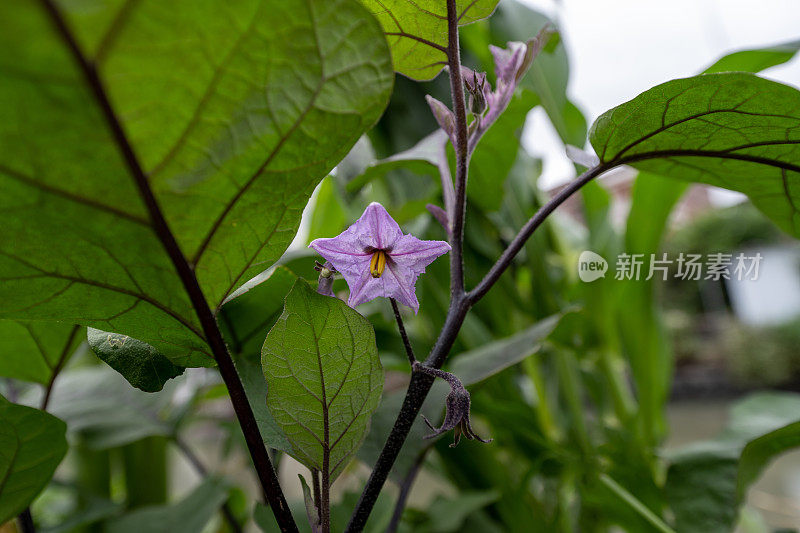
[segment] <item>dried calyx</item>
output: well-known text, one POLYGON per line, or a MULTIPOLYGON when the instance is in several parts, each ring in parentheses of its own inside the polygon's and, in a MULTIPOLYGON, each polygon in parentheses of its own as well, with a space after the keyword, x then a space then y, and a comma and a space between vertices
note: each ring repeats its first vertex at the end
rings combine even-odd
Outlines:
POLYGON ((470 414, 471 402, 470 395, 462 383, 454 374, 426 366, 415 360, 412 366, 412 370, 443 379, 450 385, 451 390, 446 399, 446 412, 444 421, 439 428, 434 427, 423 414, 423 419, 433 433, 426 435, 424 439, 430 439, 454 429, 454 441, 449 447, 455 447, 460 441, 462 434, 469 440, 477 440, 483 443, 490 443, 493 439, 484 439, 477 435, 471 427, 470 414))

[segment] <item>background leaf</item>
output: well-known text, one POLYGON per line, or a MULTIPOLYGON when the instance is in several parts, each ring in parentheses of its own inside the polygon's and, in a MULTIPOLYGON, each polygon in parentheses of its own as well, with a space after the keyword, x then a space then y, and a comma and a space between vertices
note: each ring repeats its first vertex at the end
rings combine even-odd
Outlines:
POLYGON ((292 446, 291 455, 308 467, 324 472, 327 463, 332 482, 346 465, 347 460, 357 450, 367 431, 370 418, 380 399, 384 380, 372 326, 367 320, 340 300, 318 294, 303 280, 299 279, 287 297, 283 314, 267 336, 262 353, 262 365, 268 384, 267 404, 275 419, 287 435, 292 446))
POLYGON ((124 335, 88 328, 88 341, 91 348, 98 357, 112 368, 121 374, 131 385, 145 392, 159 392, 168 380, 183 374, 185 368, 176 366, 151 345, 124 335))
POLYGON ((157 533, 195 533, 201 531, 226 500, 228 496, 228 487, 220 480, 211 476, 181 501, 173 505, 148 507, 127 514, 117 519, 109 521, 106 527, 109 533, 138 533, 142 531, 157 533))
MULTIPOLYGON (((67 26, 73 32, 86 59, 92 63, 184 255, 191 261, 210 306, 217 309, 228 295, 249 278, 278 259, 293 238, 308 198, 315 186, 374 122, 383 110, 392 87, 391 57, 378 23, 354 0, 279 1, 197 4, 188 0, 165 9, 161 1, 145 0, 132 7, 106 2, 90 10, 71 2, 59 3, 67 26)), ((213 365, 199 323, 173 267, 155 233, 134 182, 82 72, 42 4, 15 0, 0 5, 0 18, 8 23, 0 38, 4 82, 0 88, 0 142, 6 150, 0 169, 1 206, 5 237, 0 244, 0 318, 64 320, 129 335, 153 346, 178 366, 213 365)))
POLYGON ((764 48, 743 50, 726 55, 718 60, 703 72, 708 73, 713 73, 730 71, 759 72, 768 68, 790 61, 800 49, 800 40, 764 48))
POLYGON ((739 402, 732 408, 729 421, 722 433, 715 439, 695 444, 672 453, 665 490, 675 517, 675 528, 682 532, 727 532, 733 528, 741 505, 751 484, 757 480, 765 467, 780 454, 800 445, 800 395, 774 392, 755 394, 739 402))
MULTIPOLYGON (((423 39, 440 46, 446 47, 448 43, 447 34, 447 9, 446 2, 438 0, 360 0, 380 22, 383 27, 391 46, 395 71, 415 80, 429 80, 435 77, 447 62, 446 53, 415 38, 423 39)), ((459 25, 465 25, 487 17, 493 12, 499 0, 456 0, 456 8, 458 12, 459 25)))
POLYGON ((64 422, 49 414, 30 407, 13 404, 0 396, 0 523, 3 523, 19 514, 34 500, 50 480, 59 464, 67 452, 66 429, 64 422))
POLYGON ((119 374, 107 367, 98 366, 72 370, 59 378, 52 393, 50 408, 53 414, 67 422, 71 434, 79 434, 88 448, 101 450, 129 444, 150 436, 171 436, 178 422, 172 418, 169 408, 172 400, 173 382, 167 384, 164 391, 158 394, 149 394, 132 388, 119 374))
POLYGON ((564 314, 560 314, 546 318, 510 337, 490 342, 480 347, 458 355, 454 358, 449 370, 461 379, 462 383, 466 386, 477 384, 486 379, 521 361, 539 351, 541 344, 555 328, 564 314))

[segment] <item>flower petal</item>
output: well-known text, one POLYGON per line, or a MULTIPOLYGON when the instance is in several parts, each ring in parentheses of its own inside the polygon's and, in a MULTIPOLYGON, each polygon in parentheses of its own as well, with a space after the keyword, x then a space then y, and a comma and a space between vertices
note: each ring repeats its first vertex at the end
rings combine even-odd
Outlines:
POLYGON ((526 43, 516 42, 509 42, 507 50, 493 45, 488 46, 494 59, 498 89, 502 83, 507 85, 516 84, 516 77, 518 70, 522 63, 527 46, 526 43))
POLYGON ((384 296, 383 291, 383 285, 380 281, 380 278, 373 278, 367 265, 366 269, 353 279, 345 278, 350 289, 350 294, 348 300, 348 305, 354 308, 361 304, 369 301, 378 297, 384 296))
POLYGON ((421 240, 411 235, 405 235, 399 239, 388 256, 396 263, 410 269, 417 275, 425 272, 425 268, 430 264, 438 257, 445 254, 450 251, 451 247, 448 243, 443 241, 421 240))
POLYGON ((380 279, 383 283, 384 296, 395 299, 399 302, 413 309, 416 315, 419 309, 419 303, 415 293, 415 284, 419 275, 409 268, 390 259, 387 263, 387 267, 380 279))
POLYGON ((359 235, 359 241, 365 248, 369 246, 379 249, 386 250, 390 250, 394 246, 395 242, 403 236, 402 231, 396 221, 391 217, 383 206, 377 202, 373 202, 367 207, 362 215, 349 229, 357 228, 359 235))
POLYGON ((362 271, 369 270, 369 262, 373 253, 363 251, 362 247, 357 243, 358 235, 351 231, 352 227, 335 238, 322 238, 314 240, 309 246, 329 262, 349 281, 350 277, 358 277, 362 271))

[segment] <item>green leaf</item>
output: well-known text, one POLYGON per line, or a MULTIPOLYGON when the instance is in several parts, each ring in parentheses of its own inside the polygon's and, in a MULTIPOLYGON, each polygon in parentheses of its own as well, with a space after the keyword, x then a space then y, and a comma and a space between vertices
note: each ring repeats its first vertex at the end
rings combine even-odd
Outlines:
MULTIPOLYGON (((447 62, 447 55, 439 48, 448 46, 447 3, 440 0, 360 0, 380 22, 383 27, 391 47, 395 71, 415 80, 429 80, 435 77, 447 62)), ((456 0, 459 27, 490 16, 500 0, 456 0)))
POLYGON ((60 323, 0 320, 0 376, 48 385, 56 372, 60 370, 81 343, 83 339, 78 326, 60 323))
POLYGON ((373 329, 369 321, 338 299, 317 294, 304 280, 298 280, 287 297, 283 313, 267 337, 262 352, 262 365, 268 384, 267 404, 273 416, 288 437, 292 447, 291 455, 306 466, 324 472, 329 471, 331 483, 345 466, 360 445, 368 429, 370 418, 380 399, 384 380, 373 329))
POLYGON ((90 347, 98 357, 119 373, 133 386, 145 392, 159 392, 168 380, 183 374, 185 368, 174 365, 170 360, 160 353, 151 345, 124 335, 106 332, 92 328, 88 328, 88 341, 90 347))
MULTIPOLYGON (((315 186, 377 120, 390 96, 393 78, 390 54, 379 24, 356 0, 263 1, 198 3, 182 0, 167 9, 158 0, 144 0, 134 5, 111 1, 88 8, 77 2, 59 2, 66 27, 75 35, 81 52, 92 64, 170 228, 195 271, 209 305, 215 310, 242 283, 277 260, 295 235, 303 208, 315 186)), ((213 365, 199 322, 173 266, 155 232, 134 180, 97 98, 44 4, 14 0, 0 4, 0 18, 8 23, 1 36, 3 83, 0 89, 0 182, 4 237, 0 243, 0 318, 64 320, 127 335, 148 343, 178 366, 213 365)))
POLYGON ((47 413, 30 407, 12 404, 0 395, 0 523, 4 523, 22 512, 38 495, 50 480, 67 451, 66 426, 61 420, 47 413))
POLYGON ((429 520, 426 530, 437 533, 447 533, 461 531, 465 521, 469 515, 497 501, 502 494, 496 490, 481 492, 462 492, 452 499, 447 499, 439 497, 433 502, 428 510, 429 520))
MULTIPOLYGON (((305 479, 301 474, 297 474, 300 480, 303 494, 303 498, 309 523, 312 528, 319 527, 320 521, 319 514, 314 501, 311 489, 305 479)), ((316 475, 314 472, 312 475, 316 475)))
POLYGON ((736 71, 749 72, 759 72, 768 68, 788 62, 794 57, 800 48, 800 41, 793 41, 766 48, 743 50, 726 55, 718 60, 703 72, 707 73, 728 72, 736 71))
POLYGON ((137 533, 144 531, 155 533, 195 533, 204 530, 204 527, 228 498, 228 488, 222 480, 212 477, 205 481, 182 500, 174 505, 154 506, 140 509, 108 522, 106 526, 107 533, 137 533))
POLYGON ((592 127, 590 139, 603 164, 613 166, 625 164, 671 178, 704 183, 738 191, 748 195, 756 206, 787 232, 800 237, 800 194, 796 189, 800 171, 800 92, 791 87, 743 73, 724 73, 674 80, 650 89, 634 99, 603 114, 592 127))
POLYGON ((673 453, 670 463, 665 490, 674 514, 676 528, 682 532, 727 532, 733 528, 741 505, 751 484, 756 481, 767 465, 780 454, 800 445, 800 395, 787 393, 759 393, 751 396, 735 405, 730 414, 730 420, 724 431, 715 439, 699 443, 673 453))

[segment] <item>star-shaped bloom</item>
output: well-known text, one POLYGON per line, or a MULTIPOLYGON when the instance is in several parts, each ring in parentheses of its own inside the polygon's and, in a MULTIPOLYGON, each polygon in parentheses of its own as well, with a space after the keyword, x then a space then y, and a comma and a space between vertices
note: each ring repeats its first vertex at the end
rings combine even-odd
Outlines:
POLYGON ((419 305, 415 292, 415 284, 419 275, 425 272, 425 268, 437 258, 450 250, 449 244, 443 241, 426 241, 403 233, 398 224, 379 203, 372 202, 366 209, 360 218, 341 234, 333 238, 315 239, 309 246, 327 260, 342 274, 350 289, 349 305, 353 307, 378 297, 393 298, 417 312, 419 305))

